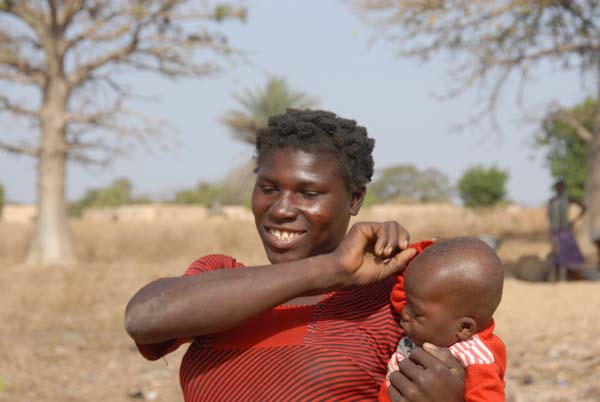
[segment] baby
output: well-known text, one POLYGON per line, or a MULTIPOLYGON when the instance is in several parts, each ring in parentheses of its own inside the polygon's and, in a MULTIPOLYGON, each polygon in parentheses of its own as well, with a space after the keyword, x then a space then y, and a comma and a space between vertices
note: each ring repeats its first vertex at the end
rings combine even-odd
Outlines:
POLYGON ((380 393, 379 401, 389 401, 388 389, 390 373, 398 370, 399 362, 408 356, 415 347, 428 343, 447 348, 465 366, 465 402, 504 402, 504 376, 506 365, 506 353, 504 344, 493 332, 494 327, 493 314, 501 300, 503 285, 503 266, 497 255, 487 244, 477 238, 459 237, 433 243, 428 241, 410 245, 419 252, 397 281, 391 295, 392 305, 401 315, 401 325, 405 336, 400 340, 397 350, 388 363, 388 374, 380 393))

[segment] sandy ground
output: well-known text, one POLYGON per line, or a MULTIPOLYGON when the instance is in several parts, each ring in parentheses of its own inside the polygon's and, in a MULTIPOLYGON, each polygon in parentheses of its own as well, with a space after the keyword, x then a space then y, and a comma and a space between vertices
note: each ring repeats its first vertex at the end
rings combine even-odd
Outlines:
MULTIPOLYGON (((145 283, 160 276, 177 275, 190 261, 191 255, 172 256, 160 261, 138 260, 117 253, 106 259, 98 252, 77 266, 68 268, 41 268, 25 267, 16 263, 17 257, 0 256, 0 386, 0 401, 51 401, 55 402, 84 401, 181 401, 178 379, 178 367, 183 349, 157 362, 146 362, 138 353, 123 329, 123 311, 128 298, 145 283)), ((507 277, 502 303, 496 315, 497 331, 507 345, 509 360, 507 379, 508 400, 515 402, 535 402, 600 401, 600 282, 574 281, 559 283, 533 283, 507 277)), ((544 253, 545 241, 535 240, 529 242, 520 240, 512 245, 507 241, 499 253, 512 261, 524 254, 544 253)), ((0 242, 20 234, 12 230, 0 232, 0 242)), ((261 257, 245 250, 249 263, 257 262, 261 257)), ((242 247, 254 250, 257 245, 253 243, 242 247)))

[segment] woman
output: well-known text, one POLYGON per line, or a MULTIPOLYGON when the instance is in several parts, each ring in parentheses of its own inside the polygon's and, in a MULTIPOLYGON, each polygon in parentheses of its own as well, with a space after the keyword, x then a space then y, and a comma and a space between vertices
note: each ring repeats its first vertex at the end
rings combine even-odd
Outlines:
MULTIPOLYGON (((400 335, 397 316, 389 306, 389 296, 394 280, 391 276, 401 270, 415 251, 407 249, 408 234, 398 223, 356 223, 346 235, 350 217, 358 213, 373 172, 372 150, 375 142, 369 138, 365 128, 329 112, 289 110, 286 114, 270 118, 268 127, 257 132, 257 177, 252 199, 252 208, 258 232, 271 265, 247 267, 230 257, 218 255, 205 256, 193 263, 182 277, 157 280, 145 286, 129 302, 126 313, 126 328, 146 358, 158 359, 187 341, 192 342, 182 361, 180 379, 185 401, 356 401, 375 400, 386 371, 386 362, 393 352, 400 335)), ((459 401, 463 399, 462 368, 447 350, 418 350, 392 375, 390 395, 394 401, 459 401)))
POLYGON ((548 201, 548 215, 550 223, 551 234, 554 258, 554 270, 550 276, 550 280, 567 280, 567 271, 582 264, 584 260, 576 241, 572 228, 576 221, 580 219, 585 211, 585 208, 583 204, 571 198, 567 194, 565 184, 563 180, 559 180, 554 185, 555 195, 548 201), (568 209, 571 202, 580 206, 581 211, 577 218, 572 221, 569 220, 568 213, 568 209))

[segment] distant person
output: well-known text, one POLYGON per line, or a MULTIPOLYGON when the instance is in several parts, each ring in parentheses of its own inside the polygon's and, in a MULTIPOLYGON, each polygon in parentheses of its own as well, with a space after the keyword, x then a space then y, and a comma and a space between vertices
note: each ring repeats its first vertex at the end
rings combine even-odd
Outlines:
POLYGON ((591 236, 592 240, 596 247, 597 255, 597 269, 599 273, 600 271, 600 229, 594 229, 592 232, 591 236))
POLYGON ((573 224, 580 219, 585 210, 584 205, 580 202, 572 199, 568 197, 564 180, 559 180, 554 185, 555 195, 549 200, 548 207, 548 214, 550 222, 551 235, 554 259, 554 269, 551 273, 551 279, 558 280, 565 280, 568 274, 568 270, 575 268, 584 262, 584 260, 576 241, 573 230, 573 224), (575 203, 581 207, 581 211, 578 217, 572 221, 569 220, 568 213, 568 208, 571 203, 575 203))
POLYGON ((379 400, 383 402, 390 401, 388 386, 390 376, 397 370, 401 361, 407 358, 416 347, 421 347, 426 343, 447 348, 465 367, 465 384, 464 394, 466 402, 501 402, 505 401, 504 378, 506 366, 506 349, 500 338, 493 333, 494 327, 493 314, 500 302, 502 295, 504 277, 502 263, 491 247, 478 238, 458 237, 433 243, 429 241, 422 242, 409 246, 421 251, 398 278, 391 297, 392 305, 401 315, 401 326, 404 332, 396 351, 388 363, 388 374, 381 390, 379 400))
MULTIPOLYGON (((366 129, 355 122, 326 111, 288 110, 285 114, 269 118, 267 127, 258 130, 256 141, 257 176, 252 196, 252 208, 257 230, 270 264, 249 267, 230 256, 211 254, 200 258, 191 264, 182 276, 158 279, 146 285, 131 298, 126 309, 126 328, 145 358, 156 361, 186 343, 190 343, 180 365, 180 383, 185 402, 344 401, 375 401, 386 374, 384 363, 394 351, 401 334, 398 316, 390 306, 390 293, 395 283, 395 276, 415 252, 408 247, 408 232, 396 222, 358 222, 347 232, 350 218, 358 213, 373 173, 373 139, 368 137, 366 129)), ((411 393, 411 402, 429 401, 446 402, 463 400, 463 368, 459 361, 445 348, 426 351, 418 347, 411 357, 400 364, 404 375, 396 375, 390 386, 402 394, 411 393)))

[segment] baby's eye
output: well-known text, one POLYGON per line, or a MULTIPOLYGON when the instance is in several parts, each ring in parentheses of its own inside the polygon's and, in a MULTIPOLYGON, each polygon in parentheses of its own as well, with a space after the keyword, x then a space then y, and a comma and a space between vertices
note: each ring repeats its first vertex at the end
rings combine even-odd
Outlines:
POLYGON ((423 316, 422 312, 418 311, 416 311, 412 308, 408 311, 410 311, 411 318, 412 317, 416 319, 422 318, 423 316))

